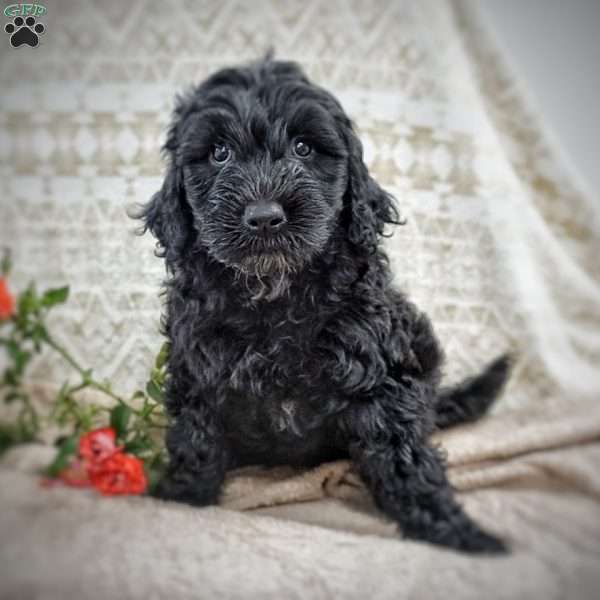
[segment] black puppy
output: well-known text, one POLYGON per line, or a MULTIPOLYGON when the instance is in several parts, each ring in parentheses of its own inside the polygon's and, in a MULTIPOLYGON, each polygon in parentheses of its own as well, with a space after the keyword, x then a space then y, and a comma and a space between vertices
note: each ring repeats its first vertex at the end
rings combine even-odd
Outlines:
POLYGON ((502 552, 504 544, 478 527, 455 502, 441 455, 427 440, 434 429, 477 418, 487 410, 507 378, 510 363, 505 356, 492 363, 484 373, 451 390, 438 390, 443 355, 428 318, 390 285, 389 263, 379 244, 385 225, 399 222, 392 198, 368 175, 359 141, 346 114, 332 94, 310 83, 296 64, 267 59, 255 65, 221 70, 178 101, 165 148, 169 164, 163 187, 141 211, 145 225, 157 238, 169 272, 165 332, 171 344, 166 407, 173 421, 166 438, 171 463, 158 489, 158 496, 201 506, 216 502, 227 469, 249 464, 312 466, 326 460, 351 457, 379 507, 399 524, 404 535, 467 551, 502 552))

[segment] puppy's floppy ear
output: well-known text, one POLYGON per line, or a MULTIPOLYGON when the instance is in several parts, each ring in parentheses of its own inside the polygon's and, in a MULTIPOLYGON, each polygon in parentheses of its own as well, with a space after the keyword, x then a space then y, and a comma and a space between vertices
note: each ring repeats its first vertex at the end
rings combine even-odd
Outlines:
POLYGON ((136 216, 143 221, 143 232, 149 230, 157 238, 159 247, 157 255, 164 258, 168 269, 172 271, 181 260, 191 240, 193 232, 190 210, 186 200, 180 170, 176 163, 175 153, 176 145, 176 133, 173 128, 169 135, 165 148, 169 158, 168 169, 162 187, 141 210, 136 216))
POLYGON ((345 136, 349 154, 348 159, 348 183, 345 197, 344 218, 346 223, 348 238, 355 247, 366 253, 371 254, 375 252, 378 244, 378 236, 383 235, 386 224, 402 224, 397 209, 394 204, 394 198, 380 187, 369 174, 367 167, 364 162, 362 145, 349 121, 345 129, 345 136))

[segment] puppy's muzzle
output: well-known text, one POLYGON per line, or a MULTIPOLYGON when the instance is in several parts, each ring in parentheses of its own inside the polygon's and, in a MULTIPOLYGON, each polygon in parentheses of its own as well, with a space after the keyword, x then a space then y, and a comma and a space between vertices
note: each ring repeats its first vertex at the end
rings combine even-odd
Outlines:
POLYGON ((246 207, 243 216, 243 222, 245 227, 252 233, 258 235, 268 235, 280 231, 285 227, 287 220, 284 210, 278 203, 271 201, 257 201, 250 204, 246 207))

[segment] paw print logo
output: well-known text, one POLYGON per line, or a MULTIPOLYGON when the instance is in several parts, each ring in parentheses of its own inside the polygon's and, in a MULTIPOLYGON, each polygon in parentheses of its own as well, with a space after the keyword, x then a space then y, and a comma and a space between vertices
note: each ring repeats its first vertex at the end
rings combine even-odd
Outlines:
POLYGON ((7 23, 4 28, 5 32, 10 35, 10 42, 13 47, 16 48, 22 45, 28 45, 35 48, 39 42, 39 36, 45 32, 45 26, 41 23, 36 23, 36 19, 32 16, 28 16, 25 20, 20 15, 14 18, 12 23, 7 23))

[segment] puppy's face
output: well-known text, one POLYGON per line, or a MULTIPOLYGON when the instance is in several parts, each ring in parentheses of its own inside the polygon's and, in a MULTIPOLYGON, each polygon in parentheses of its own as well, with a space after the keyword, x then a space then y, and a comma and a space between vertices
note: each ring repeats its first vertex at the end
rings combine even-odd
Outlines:
POLYGON ((341 106, 331 94, 310 83, 296 64, 267 59, 256 65, 219 71, 178 102, 165 148, 169 156, 169 168, 162 187, 138 215, 157 238, 168 269, 194 272, 199 253, 246 276, 246 288, 254 294, 253 299, 275 299, 289 289, 293 275, 326 250, 333 235, 351 245, 354 259, 364 262, 375 252, 386 223, 398 223, 398 216, 390 196, 370 177, 362 156, 362 146, 341 106))
POLYGON ((340 214, 348 179, 348 150, 333 112, 330 97, 301 78, 271 74, 257 77, 235 70, 219 74, 205 84, 180 129, 178 158, 186 198, 191 210, 199 244, 215 259, 244 273, 260 277, 292 273, 300 269, 325 248, 340 214))

